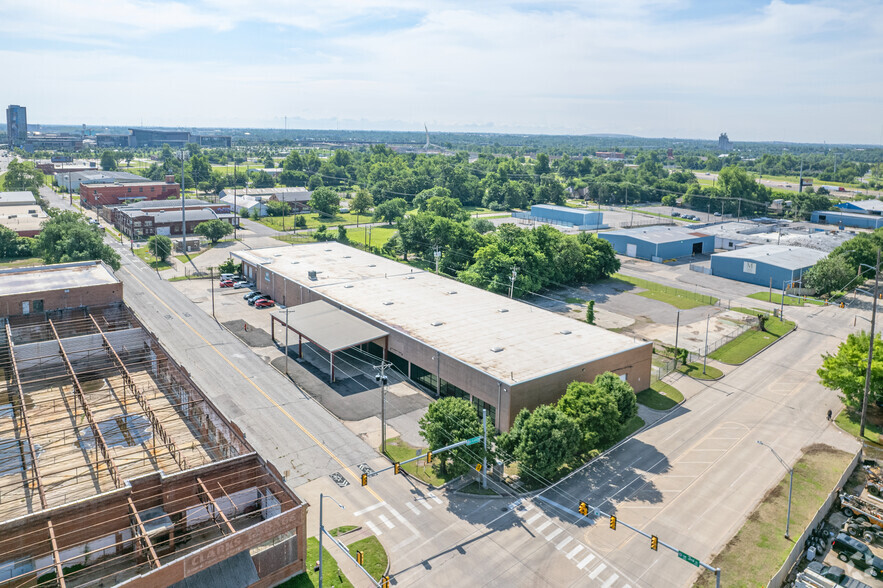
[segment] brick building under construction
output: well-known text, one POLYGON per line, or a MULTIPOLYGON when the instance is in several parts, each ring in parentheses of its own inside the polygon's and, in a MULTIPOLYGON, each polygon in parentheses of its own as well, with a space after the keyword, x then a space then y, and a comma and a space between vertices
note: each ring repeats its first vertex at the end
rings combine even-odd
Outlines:
POLYGON ((76 263, 69 268, 52 266, 19 269, 17 280, 35 277, 33 297, 54 302, 28 314, 0 317, 0 586, 171 586, 271 586, 304 570, 306 505, 285 485, 276 469, 254 451, 235 424, 224 417, 122 302, 122 284, 117 283, 117 301, 101 298, 102 306, 68 308, 67 298, 41 289, 39 283, 54 284, 59 280, 40 279, 41 274, 84 270, 76 263))

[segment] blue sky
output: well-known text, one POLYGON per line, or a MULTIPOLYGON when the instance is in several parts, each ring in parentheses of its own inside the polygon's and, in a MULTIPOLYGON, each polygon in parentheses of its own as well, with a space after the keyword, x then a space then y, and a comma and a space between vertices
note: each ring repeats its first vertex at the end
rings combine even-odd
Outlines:
POLYGON ((330 128, 420 130, 424 122, 433 130, 551 133, 620 133, 659 137, 715 138, 723 130, 734 140, 771 140, 881 144, 883 130, 883 2, 866 0, 805 1, 759 0, 474 1, 348 0, 297 1, 285 0, 213 0, 177 2, 154 0, 0 0, 0 63, 4 63, 0 102, 26 104, 31 122, 101 125, 282 127, 287 115, 289 128, 330 128))

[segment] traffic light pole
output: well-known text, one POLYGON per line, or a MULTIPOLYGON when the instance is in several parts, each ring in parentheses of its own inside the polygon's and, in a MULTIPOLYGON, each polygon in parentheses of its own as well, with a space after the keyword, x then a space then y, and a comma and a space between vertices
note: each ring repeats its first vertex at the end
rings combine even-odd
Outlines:
POLYGON ((364 568, 362 564, 359 564, 356 558, 350 553, 349 549, 342 544, 338 539, 333 536, 323 527, 322 532, 327 538, 340 548, 343 553, 361 570, 367 575, 373 585, 379 588, 383 587, 383 579, 379 582, 373 578, 369 572, 364 568))
MULTIPOLYGON (((434 456, 442 452, 466 445, 471 445, 479 443, 482 439, 482 436, 472 438, 462 441, 428 452, 428 455, 434 456)), ((384 472, 394 469, 399 466, 424 458, 424 455, 418 455, 418 456, 394 464, 390 466, 374 472, 370 474, 364 474, 362 475, 372 477, 384 472)))

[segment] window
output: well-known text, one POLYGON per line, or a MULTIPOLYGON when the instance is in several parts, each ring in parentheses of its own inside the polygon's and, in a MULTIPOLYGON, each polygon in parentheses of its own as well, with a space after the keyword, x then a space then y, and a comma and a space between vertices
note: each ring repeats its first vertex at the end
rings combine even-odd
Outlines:
POLYGON ((443 397, 451 396, 467 400, 471 400, 470 394, 456 386, 442 379, 440 383, 440 396, 443 397))
POLYGON ((426 388, 433 393, 435 393, 437 380, 435 374, 432 373, 412 363, 411 366, 411 379, 426 388))
POLYGON ((139 187, 139 192, 143 192, 144 188, 143 187, 139 187))
POLYGON ((143 225, 142 224, 140 221, 136 221, 134 224, 135 227, 139 227, 143 225))
POLYGON ((408 372, 408 361, 397 354, 390 351, 388 354, 388 359, 398 371, 407 376, 408 372))
POLYGON ((264 273, 264 277, 266 282, 270 282, 271 278, 270 277, 270 273, 266 271, 264 273))
POLYGON ((127 192, 130 193, 131 193, 131 187, 129 187, 128 189, 127 187, 127 192))
POLYGON ((44 309, 44 301, 41 299, 37 300, 33 300, 31 303, 31 310, 34 312, 42 312, 44 309))

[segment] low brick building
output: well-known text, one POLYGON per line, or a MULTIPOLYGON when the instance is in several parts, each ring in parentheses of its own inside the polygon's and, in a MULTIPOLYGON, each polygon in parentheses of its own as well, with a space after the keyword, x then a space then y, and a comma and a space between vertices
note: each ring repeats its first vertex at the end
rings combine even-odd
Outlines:
POLYGON ((97 305, 113 304, 123 301, 123 285, 114 275, 110 267, 99 261, 85 261, 45 266, 35 266, 0 270, 0 283, 4 284, 0 292, 0 317, 32 314, 97 305))
POLYGON ((118 205, 143 200, 165 200, 171 198, 176 198, 180 196, 180 188, 178 184, 168 178, 166 182, 149 181, 125 183, 117 182, 82 184, 80 186, 81 203, 89 207, 118 205))
MULTIPOLYGON (((135 209, 123 209, 117 212, 118 219, 117 228, 130 239, 140 240, 155 235, 163 235, 173 237, 182 236, 182 216, 186 217, 187 235, 193 235, 196 227, 203 222, 219 219, 219 215, 210 209, 187 210, 184 216, 180 208, 158 212, 135 209)), ((225 218, 220 220, 230 220, 226 216, 225 218)))

